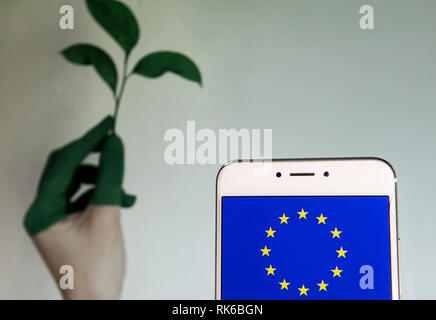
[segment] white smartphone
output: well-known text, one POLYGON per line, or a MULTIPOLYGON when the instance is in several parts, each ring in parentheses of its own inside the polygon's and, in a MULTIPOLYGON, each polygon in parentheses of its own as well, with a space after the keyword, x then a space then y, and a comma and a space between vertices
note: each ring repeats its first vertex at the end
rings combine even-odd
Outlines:
POLYGON ((216 208, 216 298, 228 300, 247 299, 400 299, 399 266, 399 247, 396 188, 397 182, 395 171, 389 163, 379 158, 342 158, 338 159, 299 159, 263 161, 236 161, 223 166, 217 175, 216 208))

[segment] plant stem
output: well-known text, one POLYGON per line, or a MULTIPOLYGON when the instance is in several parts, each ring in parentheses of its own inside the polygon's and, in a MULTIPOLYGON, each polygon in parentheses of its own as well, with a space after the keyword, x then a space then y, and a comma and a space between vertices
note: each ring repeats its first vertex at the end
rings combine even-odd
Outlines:
POLYGON ((128 78, 127 71, 128 57, 126 56, 124 60, 123 70, 122 81, 119 93, 118 92, 118 96, 115 97, 115 102, 114 119, 113 132, 116 133, 116 126, 118 115, 120 104, 121 99, 123 95, 126 82, 128 78))

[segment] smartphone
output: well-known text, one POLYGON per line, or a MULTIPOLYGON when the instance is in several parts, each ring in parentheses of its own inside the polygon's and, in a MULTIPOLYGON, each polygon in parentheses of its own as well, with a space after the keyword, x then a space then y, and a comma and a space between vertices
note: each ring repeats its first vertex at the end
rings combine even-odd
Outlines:
POLYGON ((234 161, 222 167, 217 176, 216 201, 216 298, 225 300, 252 299, 308 299, 351 300, 358 299, 383 300, 400 298, 398 221, 397 216, 397 178, 393 168, 387 161, 377 158, 342 158, 338 159, 300 159, 257 161, 234 161))

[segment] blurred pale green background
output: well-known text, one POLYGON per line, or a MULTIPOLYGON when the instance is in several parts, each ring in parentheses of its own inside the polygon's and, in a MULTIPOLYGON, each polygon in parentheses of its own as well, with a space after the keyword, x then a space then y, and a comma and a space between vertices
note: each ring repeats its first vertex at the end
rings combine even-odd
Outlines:
MULTIPOLYGON (((220 128, 273 128, 273 157, 379 156, 389 160, 396 168, 399 179, 399 201, 401 246, 401 277, 404 298, 436 298, 436 234, 435 144, 436 52, 436 1, 379 1, 201 0, 171 0, 149 1, 132 0, 126 1, 138 16, 142 32, 140 44, 133 52, 132 62, 151 50, 169 49, 185 52, 197 62, 203 73, 204 89, 171 75, 155 80, 134 77, 128 85, 120 116, 119 129, 127 148, 126 188, 140 196, 135 208, 123 214, 128 260, 124 298, 214 298, 214 205, 215 177, 219 166, 168 166, 163 160, 165 130, 176 127, 185 130, 186 120, 196 120, 197 127, 220 128), (364 4, 374 5, 376 30, 363 32, 359 27, 359 7, 364 4)), ((59 298, 57 289, 21 225, 22 217, 33 197, 39 176, 49 151, 79 135, 107 114, 112 112, 113 104, 109 90, 91 68, 81 68, 67 63, 57 52, 74 42, 94 42, 106 49, 120 62, 121 49, 97 26, 86 11, 83 1, 23 0, 1 0, 0 8, 0 298, 59 298), (72 4, 75 10, 75 31, 63 31, 58 27, 59 7, 63 4, 72 4)))

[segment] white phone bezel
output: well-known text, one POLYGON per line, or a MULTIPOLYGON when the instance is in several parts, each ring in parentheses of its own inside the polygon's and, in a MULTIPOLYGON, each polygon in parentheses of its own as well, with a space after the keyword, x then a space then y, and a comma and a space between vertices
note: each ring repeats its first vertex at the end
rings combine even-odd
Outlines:
POLYGON ((336 158, 334 159, 294 159, 234 161, 223 166, 218 173, 216 184, 216 275, 215 280, 216 284, 215 295, 216 299, 221 299, 221 197, 226 196, 320 196, 324 195, 335 196, 351 196, 378 195, 389 196, 390 202, 390 225, 392 300, 400 300, 399 257, 399 247, 397 201, 397 178, 393 167, 383 159, 377 158, 336 158), (290 173, 305 174, 315 174, 310 176, 304 175, 290 176, 290 173), (281 178, 276 177, 276 172, 281 172, 281 178), (324 176, 324 172, 329 172, 329 177, 324 176))

